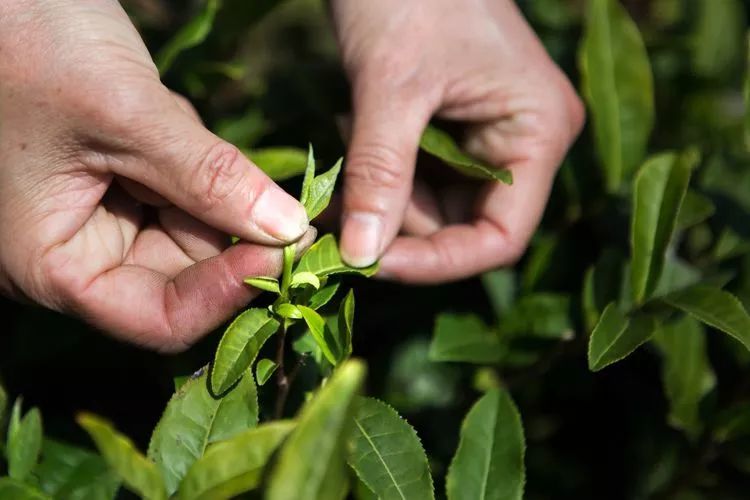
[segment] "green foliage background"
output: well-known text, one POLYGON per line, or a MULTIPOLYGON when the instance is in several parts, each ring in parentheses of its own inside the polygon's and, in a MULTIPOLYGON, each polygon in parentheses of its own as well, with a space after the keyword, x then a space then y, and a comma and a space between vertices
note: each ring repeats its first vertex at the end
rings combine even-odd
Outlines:
MULTIPOLYGON (((526 437, 526 498, 746 498, 750 487, 750 355, 740 342, 673 309, 713 301, 706 309, 717 317, 707 322, 742 339, 750 335, 741 309, 723 295, 688 288, 696 283, 729 291, 750 307, 750 155, 743 97, 748 3, 738 0, 624 0, 618 4, 593 0, 518 0, 551 54, 588 98, 589 124, 561 169, 545 219, 520 265, 456 284, 418 288, 354 279, 358 302, 353 354, 368 361, 367 393, 391 404, 414 425, 426 450, 439 496, 455 450, 462 419, 485 390, 501 385, 509 389, 521 413, 526 437), (663 203, 652 214, 646 202, 638 231, 658 236, 631 239, 631 214, 639 199, 651 200, 660 193, 678 193, 687 175, 691 184, 683 203, 663 203), (604 348, 588 354, 589 336, 609 302, 617 302, 596 330, 604 348), (626 111, 620 124, 608 121, 613 108, 626 111), (667 252, 664 263, 649 257, 651 247, 667 252), (623 4, 635 26, 610 6, 623 4), (624 266, 632 252, 648 257, 631 265, 624 266), (582 36, 587 9, 590 13, 588 37, 582 36), (652 167, 634 176, 648 156, 652 167), (608 53, 605 35, 616 42, 608 53), (628 314, 631 327, 622 330, 628 314)), ((327 166, 344 153, 336 118, 348 112, 348 89, 338 63, 324 3, 317 0, 224 0, 205 39, 186 37, 181 42, 195 46, 181 53, 166 41, 205 7, 203 2, 131 0, 124 2, 162 68, 166 84, 191 98, 209 127, 244 149, 315 145, 317 154, 327 166)), ((143 449, 173 390, 172 376, 190 374, 210 359, 219 337, 214 334, 183 356, 165 357, 116 343, 73 320, 4 301, 0 356, 0 376, 11 394, 24 394, 26 404, 41 407, 46 435, 70 442, 89 442, 72 418, 81 408, 106 416, 143 449)), ((317 382, 315 366, 305 365, 291 400, 296 407, 317 382)), ((261 402, 273 401, 275 388, 270 383, 258 389, 261 402)))

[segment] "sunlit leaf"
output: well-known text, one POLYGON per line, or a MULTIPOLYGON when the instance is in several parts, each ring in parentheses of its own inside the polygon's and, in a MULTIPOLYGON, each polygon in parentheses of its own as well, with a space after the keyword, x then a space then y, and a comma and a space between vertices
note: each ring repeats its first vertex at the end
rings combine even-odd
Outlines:
POLYGON ((52 440, 46 439, 43 444, 42 460, 35 470, 35 474, 39 477, 41 489, 58 500, 101 500, 114 499, 120 486, 120 481, 99 456, 86 450, 52 440))
POLYGON ((498 362, 501 358, 504 351, 497 332, 490 328, 476 315, 455 314, 443 313, 438 316, 429 353, 430 359, 434 361, 447 361, 489 364, 498 362))
POLYGON ((653 79, 646 49, 637 27, 618 0, 589 0, 583 40, 579 52, 579 64, 582 77, 582 92, 587 102, 592 119, 597 152, 603 165, 607 189, 611 192, 617 191, 624 180, 628 180, 644 158, 648 141, 654 123, 654 100, 653 79))
POLYGON ((175 34, 164 46, 156 56, 155 61, 161 75, 163 75, 169 70, 177 56, 181 53, 200 44, 206 39, 210 32, 213 25, 216 13, 220 6, 220 0, 206 0, 205 5, 201 12, 192 19, 175 34))
POLYGON ((303 316, 301 312, 298 307, 290 303, 283 303, 273 307, 273 312, 279 316, 286 319, 302 319, 303 316))
POLYGON ((353 430, 351 434, 347 463, 356 471, 359 478, 382 500, 394 499, 405 500, 434 499, 432 480, 426 456, 416 432, 395 410, 383 402, 369 398, 358 398, 353 430))
POLYGON ((488 392, 474 404, 462 424, 459 445, 448 472, 446 482, 447 496, 449 500, 475 499, 480 500, 520 500, 523 496, 525 480, 525 444, 523 428, 519 412, 507 392, 495 389, 488 392))
POLYGON ((315 177, 309 184, 307 199, 302 203, 307 211, 309 221, 312 221, 326 209, 330 202, 339 173, 342 165, 343 159, 339 159, 333 167, 324 173, 315 177))
POLYGON ((598 371, 626 357, 651 337, 657 325, 654 319, 650 315, 637 314, 630 318, 621 311, 616 303, 611 303, 605 308, 599 321, 592 333, 589 341, 588 360, 589 370, 598 371))
POLYGON ((364 268, 354 268, 347 265, 342 261, 339 251, 337 243, 333 235, 327 234, 314 243, 302 257, 295 270, 295 273, 302 272, 310 272, 320 277, 343 273, 353 273, 360 274, 364 276, 372 276, 377 272, 378 266, 377 264, 364 268))
POLYGON ((302 174, 305 170, 307 158, 307 153, 302 149, 290 147, 270 147, 254 149, 244 152, 249 159, 269 176, 273 181, 280 182, 302 174))
POLYGON ((699 412, 701 400, 715 387, 716 379, 707 356, 705 334, 699 322, 688 315, 679 321, 661 326, 655 331, 653 340, 661 352, 663 359, 662 375, 665 392, 670 402, 669 423, 676 428, 684 430, 694 439, 698 437, 703 427, 699 412))
POLYGON ((248 370, 266 340, 276 332, 280 325, 278 321, 274 319, 266 309, 249 309, 236 318, 227 329, 218 346, 211 371, 211 388, 215 395, 223 394, 248 370))
POLYGON ((271 377, 278 367, 277 363, 272 360, 265 358, 260 359, 256 365, 256 377, 258 385, 264 385, 271 377))
POLYGON ((348 479, 344 461, 346 441, 353 423, 352 417, 355 410, 354 399, 361 387, 365 376, 365 366, 359 361, 351 360, 342 364, 320 391, 304 406, 298 419, 298 425, 283 446, 277 463, 273 470, 266 496, 267 500, 285 500, 302 498, 310 500, 341 500, 346 493, 348 479))
POLYGON ((638 172, 635 183, 631 229, 631 249, 632 253, 631 272, 631 285, 635 302, 640 303, 651 297, 661 276, 667 251, 675 228, 679 211, 689 183, 691 172, 699 158, 693 151, 678 156, 671 153, 656 156, 648 160, 638 172))
MULTIPOLYGON (((19 481, 24 481, 30 476, 38 461, 41 451, 43 435, 41 414, 37 408, 33 408, 14 425, 13 429, 9 430, 6 449, 8 472, 10 477, 19 481)), ((20 409, 20 401, 14 409, 14 414, 18 416, 20 409)))
POLYGON ((107 463, 123 482, 126 487, 143 498, 149 500, 163 500, 167 498, 163 479, 157 467, 139 452, 128 438, 119 433, 107 422, 91 414, 82 413, 78 415, 77 421, 89 434, 107 463))
POLYGON ((726 333, 742 343, 750 351, 750 317, 741 303, 737 298, 728 292, 705 285, 698 285, 669 295, 662 299, 670 305, 686 312, 702 322, 726 333))
POLYGON ((209 393, 207 382, 207 370, 203 369, 188 381, 171 398, 152 435, 148 451, 148 458, 155 463, 161 472, 169 495, 176 491, 181 480, 194 462, 200 458, 211 443, 232 437, 256 425, 258 420, 258 408, 256 388, 252 377, 248 376, 242 377, 237 386, 222 398, 216 398, 209 393))
POLYGON ((432 125, 428 125, 424 131, 420 141, 420 148, 431 155, 438 158, 459 172, 470 177, 487 180, 496 180, 508 184, 512 184, 512 175, 509 170, 496 168, 485 165, 464 153, 458 146, 450 135, 432 125))
POLYGON ((278 280, 276 278, 266 277, 249 277, 245 278, 244 282, 249 285, 262 290, 278 294, 280 294, 280 288, 278 280))
POLYGON ((181 484, 177 496, 179 500, 187 500, 231 498, 256 488, 262 480, 262 474, 272 454, 286 437, 295 428, 295 423, 290 421, 277 421, 262 425, 221 442, 211 445, 202 457, 192 465, 181 484))

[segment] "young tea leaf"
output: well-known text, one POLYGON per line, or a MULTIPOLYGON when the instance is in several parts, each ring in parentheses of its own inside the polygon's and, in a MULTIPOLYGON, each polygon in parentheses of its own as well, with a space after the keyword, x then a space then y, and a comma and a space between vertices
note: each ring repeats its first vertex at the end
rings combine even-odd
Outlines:
POLYGON ((276 332, 281 324, 271 316, 268 310, 254 308, 244 312, 233 321, 227 329, 218 346, 211 371, 211 389, 215 395, 220 395, 227 391, 245 372, 251 365, 266 340, 276 332))
POLYGON ((521 336, 525 335, 540 338, 570 340, 575 336, 570 316, 570 297, 566 295, 549 293, 533 293, 520 298, 501 318, 499 328, 503 335, 521 336))
POLYGON ((475 499, 480 500, 520 500, 523 496, 525 480, 525 468, 524 464, 525 446, 524 434, 520 415, 508 393, 494 388, 477 401, 468 413, 461 427, 459 446, 449 468, 446 481, 447 500, 475 499))
POLYGON ((300 260, 295 270, 295 273, 304 272, 310 272, 321 278, 336 274, 347 273, 354 273, 369 277, 374 275, 378 269, 377 263, 365 268, 354 268, 347 265, 342 261, 339 251, 337 243, 333 235, 328 234, 319 239, 316 243, 312 245, 300 260))
POLYGON ((684 198, 678 214, 676 225, 676 231, 683 231, 703 222, 714 214, 716 209, 712 201, 707 197, 693 190, 688 190, 684 198))
POLYGON ((369 398, 357 398, 357 408, 354 418, 354 427, 350 439, 348 458, 348 463, 356 472, 358 476, 380 499, 387 500, 434 500, 433 485, 427 458, 415 430, 392 408, 383 402, 369 398))
POLYGON ((308 301, 307 306, 315 310, 319 309, 329 303, 339 289, 340 283, 339 281, 332 281, 334 282, 329 282, 314 293, 313 293, 308 301))
POLYGON ((632 253, 631 274, 631 284, 635 303, 641 303, 651 297, 661 276, 667 251, 675 228, 679 211, 688 186, 692 170, 699 158, 693 151, 678 156, 670 153, 656 156, 646 162, 636 176, 633 203, 633 214, 631 228, 631 249, 632 253))
POLYGON ((279 283, 276 278, 266 277, 248 277, 243 281, 247 284, 261 290, 279 294, 281 293, 279 283))
POLYGON ((177 497, 180 500, 231 498, 258 487, 262 479, 262 474, 272 454, 296 425, 291 421, 275 421, 247 431, 232 438, 210 446, 206 452, 188 471, 180 486, 177 497))
POLYGON ((163 476, 168 496, 176 491, 180 482, 190 468, 203 454, 210 444, 230 438, 256 426, 258 419, 257 391, 252 377, 248 376, 242 377, 236 387, 223 397, 217 399, 210 394, 207 384, 207 370, 203 369, 172 396, 152 435, 147 456, 160 470, 163 476))
POLYGON ((346 440, 353 424, 354 400, 362 385, 366 370, 364 364, 358 361, 350 360, 343 364, 313 398, 305 404, 298 419, 298 425, 281 449, 278 461, 272 472, 266 498, 272 500, 306 499, 311 500, 340 500, 347 493, 341 490, 347 487, 348 479, 344 461, 346 440))
POLYGON ((155 58, 155 61, 160 74, 163 75, 169 70, 177 56, 184 51, 201 44, 208 36, 212 28, 216 14, 220 5, 220 0, 206 0, 205 6, 201 12, 192 19, 174 35, 172 39, 167 42, 155 58))
POLYGON ((705 334, 701 323, 689 316, 685 316, 679 321, 659 327, 656 331, 653 339, 663 357, 662 377, 665 391, 670 403, 669 422, 673 427, 684 430, 692 439, 697 439, 704 427, 699 414, 700 402, 715 387, 716 379, 707 356, 705 334))
POLYGON ((326 331, 327 327, 324 318, 311 308, 304 306, 298 306, 298 309, 302 315, 308 327, 311 334, 328 361, 335 366, 338 360, 336 355, 334 354, 337 350, 335 345, 333 345, 331 337, 326 331))
POLYGON ((326 209, 330 202, 338 175, 341 169, 343 160, 339 159, 333 167, 323 174, 317 176, 310 182, 307 194, 306 200, 302 203, 306 210, 310 221, 314 220, 321 213, 326 209))
POLYGON ((282 294, 286 295, 291 284, 294 262, 296 254, 296 244, 291 244, 283 247, 283 264, 281 284, 281 290, 282 294))
POLYGON ((490 300, 490 303, 495 313, 496 317, 501 317, 507 309, 509 309, 515 300, 517 290, 516 277, 514 272, 509 269, 500 269, 482 274, 481 276, 482 285, 490 300))
POLYGON ((314 274, 310 272, 298 272, 293 274, 291 282, 291 288, 296 288, 308 285, 312 287, 317 290, 320 289, 321 285, 320 279, 314 274))
POLYGON ((306 167, 307 154, 303 149, 288 147, 268 147, 244 151, 245 155, 274 181, 280 182, 302 174, 306 167))
POLYGON ((513 183, 511 171, 505 169, 500 169, 485 165, 465 154, 458 146, 449 134, 432 125, 428 125, 424 131, 420 141, 420 148, 429 154, 438 158, 459 172, 470 177, 486 180, 497 180, 509 185, 513 183))
POLYGON ((314 151, 311 143, 308 148, 307 161, 301 190, 300 201, 305 206, 310 196, 310 190, 312 182, 315 177, 316 166, 314 156, 314 151))
POLYGON ((63 500, 85 499, 98 500, 114 500, 120 485, 120 480, 109 468, 100 456, 83 449, 49 439, 44 440, 42 454, 42 460, 35 470, 35 475, 39 477, 39 485, 43 491, 56 499, 63 500))
POLYGON ((272 360, 265 358, 258 360, 256 367, 256 377, 258 385, 262 386, 269 380, 278 367, 277 363, 272 360))
POLYGON ((10 477, 0 477, 0 498, 12 500, 52 500, 52 497, 47 495, 43 492, 30 485, 12 478, 10 477))
POLYGON ((667 295, 663 299, 666 303, 687 313, 704 323, 728 334, 743 344, 745 348, 750 350, 750 317, 740 301, 730 293, 719 289, 704 285, 698 285, 693 287, 667 295))
POLYGON ((589 341, 588 354, 588 363, 590 371, 598 371, 626 357, 651 337, 657 325, 654 319, 649 315, 637 314, 631 318, 626 317, 614 301, 607 306, 592 333, 589 341))
POLYGON ((107 422, 93 415, 84 413, 78 415, 77 422, 89 434, 107 463, 129 489, 143 498, 149 500, 165 500, 167 497, 162 476, 156 466, 139 452, 128 438, 120 434, 107 422))
POLYGON ((433 361, 466 362, 481 364, 491 364, 500 361, 504 351, 497 332, 490 328, 477 315, 463 315, 443 313, 438 316, 429 352, 429 358, 433 361))
POLYGON ((303 315, 298 307, 292 304, 288 303, 282 303, 278 305, 273 307, 273 312, 282 318, 289 319, 302 319, 303 315))
POLYGON ((603 165, 607 189, 611 192, 617 191, 623 181, 628 179, 643 160, 654 121, 654 100, 653 79, 646 49, 637 27, 618 0, 589 0, 586 17, 584 35, 579 52, 579 64, 582 77, 582 92, 587 102, 592 118, 597 151, 603 165))
POLYGON ((7 457, 8 473, 10 477, 19 481, 26 481, 29 477, 37 464, 41 451, 43 435, 41 414, 37 408, 33 408, 16 424, 14 429, 9 433, 6 453, 7 457))
POLYGON ((355 300, 353 290, 350 290, 340 305, 337 321, 337 344, 338 364, 351 356, 353 350, 352 346, 353 326, 355 306, 355 300))

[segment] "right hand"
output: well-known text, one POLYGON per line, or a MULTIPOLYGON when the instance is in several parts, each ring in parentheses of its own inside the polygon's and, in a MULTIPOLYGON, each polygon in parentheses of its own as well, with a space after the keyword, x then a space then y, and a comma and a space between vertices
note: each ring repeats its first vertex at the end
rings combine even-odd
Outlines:
POLYGON ((0 293, 27 299, 59 311, 75 313, 100 328, 127 340, 163 350, 181 350, 228 319, 257 293, 241 282, 247 275, 277 275, 281 266, 281 245, 301 239, 303 247, 314 238, 303 208, 233 147, 206 130, 188 105, 163 86, 148 51, 120 5, 115 0, 3 0, 0 4, 0 293), (228 248, 227 234, 235 234, 247 242, 228 248), (148 205, 159 207, 150 220, 144 208, 148 205))

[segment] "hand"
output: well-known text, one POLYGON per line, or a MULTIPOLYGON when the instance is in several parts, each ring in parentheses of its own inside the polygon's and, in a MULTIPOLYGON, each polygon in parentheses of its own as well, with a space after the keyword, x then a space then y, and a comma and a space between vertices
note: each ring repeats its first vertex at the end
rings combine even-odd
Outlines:
POLYGON ((282 258, 279 246, 302 238, 301 246, 309 245, 313 235, 303 208, 232 147, 204 129, 191 108, 161 85, 158 74, 141 39, 118 3, 112 0, 6 0, 0 3, 0 256, 0 291, 18 298, 26 298, 57 310, 76 313, 101 328, 133 342, 165 350, 181 350, 243 308, 255 293, 241 281, 246 276, 279 273, 282 258), (234 234, 249 242, 228 247, 227 234, 234 234))
POLYGON ((511 0, 381 0, 369 2, 333 0, 332 7, 344 64, 352 82, 354 115, 352 137, 346 164, 341 252, 351 265, 366 266, 382 255, 381 274, 407 282, 436 282, 458 279, 518 260, 541 218, 558 165, 583 125, 584 107, 564 75, 554 64, 511 0), (459 186, 449 186, 438 196, 421 183, 413 183, 418 143, 424 128, 434 114, 442 118, 467 122, 466 146, 470 153, 494 166, 512 170, 514 186, 492 182, 471 193, 459 186))

